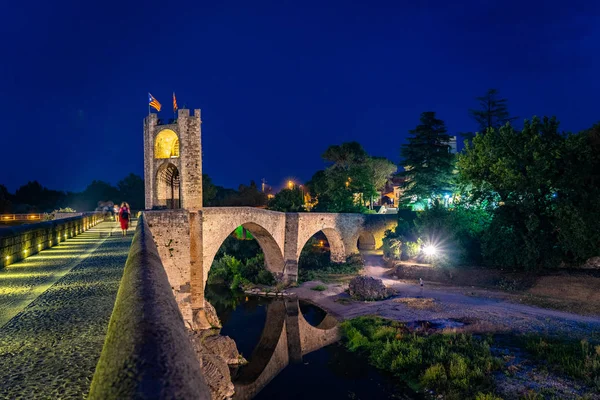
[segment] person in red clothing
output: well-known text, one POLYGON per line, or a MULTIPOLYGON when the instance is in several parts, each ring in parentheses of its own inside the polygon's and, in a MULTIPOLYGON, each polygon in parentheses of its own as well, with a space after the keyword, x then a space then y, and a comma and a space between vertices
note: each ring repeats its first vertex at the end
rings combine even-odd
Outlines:
POLYGON ((126 237, 129 224, 129 221, 131 216, 131 212, 128 203, 124 202, 121 205, 119 212, 119 220, 121 227, 123 235, 124 237, 125 235, 126 237))

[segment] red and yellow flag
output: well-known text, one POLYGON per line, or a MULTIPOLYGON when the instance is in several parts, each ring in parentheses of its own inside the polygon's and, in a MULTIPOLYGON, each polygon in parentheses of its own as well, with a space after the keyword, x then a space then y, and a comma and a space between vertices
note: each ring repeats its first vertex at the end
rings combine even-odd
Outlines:
POLYGON ((148 92, 149 100, 149 105, 158 111, 162 110, 161 109, 161 104, 149 93, 148 92))
POLYGON ((173 112, 177 112, 176 111, 178 108, 175 94, 173 91, 173 112))

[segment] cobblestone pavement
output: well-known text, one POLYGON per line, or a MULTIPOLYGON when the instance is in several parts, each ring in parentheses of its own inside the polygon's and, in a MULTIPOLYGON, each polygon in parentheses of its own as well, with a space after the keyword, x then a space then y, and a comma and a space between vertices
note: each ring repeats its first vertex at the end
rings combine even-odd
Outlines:
POLYGON ((0 287, 18 289, 24 292, 19 299, 17 295, 8 296, 0 294, 0 308, 15 316, 0 327, 0 399, 36 399, 85 398, 101 351, 133 233, 126 237, 122 237, 120 231, 113 231, 116 224, 106 222, 60 245, 13 265, 0 273, 0 287))

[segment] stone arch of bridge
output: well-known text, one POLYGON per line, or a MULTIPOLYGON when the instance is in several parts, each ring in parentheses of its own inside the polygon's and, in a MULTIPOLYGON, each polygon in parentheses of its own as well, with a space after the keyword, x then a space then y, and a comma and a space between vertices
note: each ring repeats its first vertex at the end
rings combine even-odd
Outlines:
POLYGON ((157 168, 156 179, 156 195, 157 205, 172 209, 176 209, 181 207, 181 195, 180 174, 178 168, 173 163, 165 162, 157 168))
POLYGON ((224 224, 226 226, 209 241, 213 244, 204 248, 205 282, 215 257, 219 249, 227 238, 230 235, 240 226, 249 231, 257 242, 263 252, 265 260, 265 267, 270 271, 277 276, 283 273, 284 264, 283 251, 269 231, 259 224, 254 222, 243 222, 232 228, 224 224))
POLYGON ((302 250, 307 243, 309 239, 319 232, 323 233, 328 241, 331 261, 336 262, 344 262, 346 259, 346 251, 342 235, 335 227, 324 227, 318 228, 306 235, 306 237, 298 241, 297 262, 299 262, 302 250))
POLYGON ((376 240, 374 234, 368 231, 364 230, 359 234, 357 241, 357 244, 358 250, 375 250, 376 248, 376 240))

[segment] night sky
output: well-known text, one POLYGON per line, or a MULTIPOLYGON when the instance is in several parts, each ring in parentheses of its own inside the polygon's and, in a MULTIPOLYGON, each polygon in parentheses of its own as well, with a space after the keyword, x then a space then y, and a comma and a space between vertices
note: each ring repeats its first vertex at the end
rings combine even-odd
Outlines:
POLYGON ((0 113, 2 121, 1 181, 12 191, 29 180, 37 180, 49 188, 80 191, 94 178, 115 183, 130 172, 143 174, 142 121, 147 113, 147 92, 151 92, 163 105, 162 118, 171 118, 171 93, 175 90, 179 105, 202 109, 204 169, 217 184, 233 187, 263 178, 277 188, 290 176, 305 182, 323 165, 320 156, 329 145, 358 140, 369 153, 399 161, 399 148, 423 111, 436 111, 452 134, 476 129, 467 112, 488 88, 496 88, 509 100, 510 112, 523 118, 535 115, 557 115, 565 130, 578 131, 600 120, 600 1, 529 1, 531 0, 464 1, 458 6, 449 1, 367 1, 363 2, 289 1, 135 2, 97 2, 80 1, 8 2, 1 6, 0 113))

